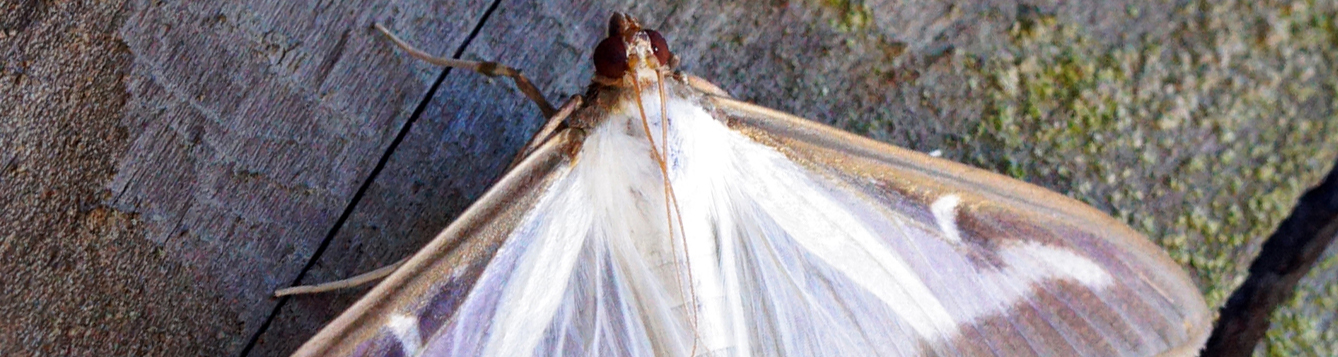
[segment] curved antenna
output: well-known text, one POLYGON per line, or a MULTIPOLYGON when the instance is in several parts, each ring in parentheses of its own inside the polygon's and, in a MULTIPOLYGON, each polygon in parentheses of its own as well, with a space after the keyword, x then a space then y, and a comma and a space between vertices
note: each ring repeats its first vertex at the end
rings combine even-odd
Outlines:
MULTIPOLYGON (((688 296, 685 300, 689 307, 689 318, 693 333, 693 343, 692 350, 689 355, 695 355, 697 346, 701 338, 698 330, 697 305, 695 289, 689 254, 687 250, 685 230, 677 200, 668 176, 666 160, 664 153, 656 143, 650 131, 649 125, 642 99, 640 83, 634 77, 631 81, 640 115, 643 131, 650 145, 652 157, 656 162, 661 173, 665 196, 666 221, 670 239, 674 239, 673 228, 676 216, 680 232, 683 237, 684 260, 688 281, 686 285, 679 281, 680 286, 686 286, 688 290, 688 296)), ((662 91, 660 91, 661 98, 662 124, 662 143, 667 151, 667 110, 662 91)), ((662 79, 657 72, 657 77, 660 81, 660 88, 663 88, 662 79)), ((671 242, 671 250, 676 250, 671 242)))

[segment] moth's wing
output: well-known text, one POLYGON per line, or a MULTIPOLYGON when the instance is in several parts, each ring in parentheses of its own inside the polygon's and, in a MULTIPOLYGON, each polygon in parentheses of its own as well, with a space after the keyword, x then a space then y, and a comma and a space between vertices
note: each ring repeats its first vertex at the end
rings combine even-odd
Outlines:
POLYGON ((562 130, 535 148, 441 233, 403 265, 301 347, 294 356, 393 356, 414 355, 431 336, 444 325, 475 286, 487 266, 500 255, 499 250, 523 218, 531 212, 539 199, 551 186, 569 173, 574 153, 582 143, 584 136, 579 130, 562 130))
MULTIPOLYGON (((942 324, 944 310, 951 318, 945 341, 921 340, 918 350, 950 354, 989 355, 1195 355, 1209 333, 1210 314, 1200 293, 1181 267, 1147 239, 1111 217, 1073 199, 1007 177, 870 140, 791 115, 726 98, 707 96, 704 103, 735 132, 781 153, 800 170, 808 172, 803 185, 825 186, 816 193, 833 205, 782 201, 803 193, 801 188, 757 195, 755 209, 773 221, 755 229, 760 231, 772 227, 770 252, 785 242, 811 249, 820 242, 833 242, 841 234, 822 232, 806 238, 801 227, 787 222, 824 219, 804 216, 851 217, 852 224, 869 226, 891 248, 892 256, 879 263, 878 271, 898 259, 912 275, 891 278, 906 297, 926 289, 933 299, 915 300, 911 307, 890 308, 904 317, 896 322, 914 332, 917 313, 929 325, 942 324)), ((855 286, 864 274, 856 269, 827 276, 827 284, 850 283, 855 286)), ((877 314, 854 299, 834 299, 839 304, 857 304, 855 314, 877 314)), ((859 267, 858 257, 849 262, 823 261, 827 268, 843 265, 859 267)), ((803 260, 821 256, 810 249, 798 256, 803 260)), ((838 292, 851 287, 827 287, 818 290, 838 292)), ((776 173, 776 167, 756 166, 776 173)), ((749 182, 775 181, 767 177, 749 182)), ((766 291, 766 287, 753 287, 751 291, 766 291)))

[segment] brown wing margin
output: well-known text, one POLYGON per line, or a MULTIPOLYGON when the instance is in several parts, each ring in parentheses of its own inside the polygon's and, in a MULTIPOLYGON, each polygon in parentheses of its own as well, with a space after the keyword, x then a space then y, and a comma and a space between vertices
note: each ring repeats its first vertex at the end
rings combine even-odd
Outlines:
POLYGON ((430 335, 432 327, 439 327, 468 292, 482 271, 515 226, 535 204, 543 192, 560 176, 565 174, 573 161, 572 153, 583 143, 584 134, 581 130, 567 129, 555 134, 517 164, 441 233, 415 254, 402 266, 304 344, 293 356, 396 355, 399 341, 388 340, 387 324, 394 314, 408 315, 417 318, 415 329, 430 335))
POLYGON ((730 127, 782 152, 796 161, 829 175, 839 176, 845 184, 864 187, 866 191, 890 188, 894 193, 926 207, 940 194, 956 192, 971 193, 963 202, 987 202, 983 208, 964 208, 967 220, 990 221, 998 217, 1019 216, 1050 223, 1079 222, 1083 231, 1097 232, 1099 243, 1113 246, 1115 251, 1127 252, 1111 259, 1131 267, 1151 267, 1131 270, 1135 277, 1121 277, 1121 281, 1129 280, 1145 282, 1151 289, 1143 289, 1164 297, 1183 319, 1177 331, 1161 331, 1161 335, 1172 340, 1171 345, 1162 355, 1196 355, 1211 327, 1210 315, 1199 292, 1184 272, 1164 251, 1124 224, 1080 202, 1048 190, 987 171, 878 142, 788 114, 727 98, 708 96, 703 101, 727 121, 730 127))

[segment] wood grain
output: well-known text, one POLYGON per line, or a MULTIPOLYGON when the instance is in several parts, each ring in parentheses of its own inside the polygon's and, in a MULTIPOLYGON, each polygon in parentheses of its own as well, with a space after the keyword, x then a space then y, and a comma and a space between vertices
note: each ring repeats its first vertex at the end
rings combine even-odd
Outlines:
POLYGON ((146 222, 145 237, 189 267, 213 293, 228 301, 244 333, 234 337, 231 350, 240 350, 263 325, 278 302, 268 297, 275 288, 291 284, 322 244, 375 166, 441 70, 393 55, 370 28, 373 21, 416 24, 410 35, 423 41, 426 50, 446 51, 459 47, 486 3, 450 5, 405 1, 340 2, 317 7, 305 2, 259 2, 247 3, 138 3, 120 32, 135 59, 128 86, 133 96, 123 116, 133 142, 109 186, 114 197, 107 203, 118 210, 139 213, 146 222), (417 14, 444 14, 422 18, 417 14))
POLYGON ((441 51, 457 48, 487 3, 441 9, 438 4, 381 1, 313 4, 255 2, 185 3, 139 1, 126 3, 67 3, 25 2, 1 7, 21 17, 4 23, 6 42, 6 82, 19 85, 5 90, 7 103, 32 111, 4 111, 18 115, 17 129, 2 142, 7 152, 26 152, 4 157, 12 171, 4 182, 12 218, 35 214, 39 221, 11 223, 4 231, 6 255, 50 254, 50 258, 5 269, 7 285, 26 280, 4 304, 5 316, 22 316, 0 344, 17 355, 42 352, 66 355, 150 354, 187 355, 235 354, 244 348, 278 303, 267 296, 274 288, 290 284, 320 245, 398 131, 442 70, 394 56, 369 31, 372 21, 415 23, 411 33, 429 49, 441 51), (453 14, 426 18, 414 14, 453 14))
POLYGON ((104 186, 114 174, 117 160, 128 148, 129 136, 119 125, 120 112, 129 95, 123 87, 132 57, 116 39, 121 3, 50 2, 0 3, 0 218, 0 321, 0 356, 71 355, 228 354, 228 336, 241 335, 227 302, 210 293, 210 287, 196 285, 189 271, 144 240, 138 216, 98 206, 107 196, 104 186))

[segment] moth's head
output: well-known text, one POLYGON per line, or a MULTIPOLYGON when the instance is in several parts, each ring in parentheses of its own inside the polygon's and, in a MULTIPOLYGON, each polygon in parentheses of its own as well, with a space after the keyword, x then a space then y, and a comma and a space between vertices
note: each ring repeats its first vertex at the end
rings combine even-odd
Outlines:
POLYGON ((663 36, 654 30, 642 29, 636 19, 623 13, 615 13, 610 19, 608 37, 601 41, 595 49, 593 56, 596 69, 596 82, 607 85, 625 86, 633 83, 629 81, 648 82, 657 80, 657 75, 671 71, 677 64, 677 58, 671 53, 663 36))

